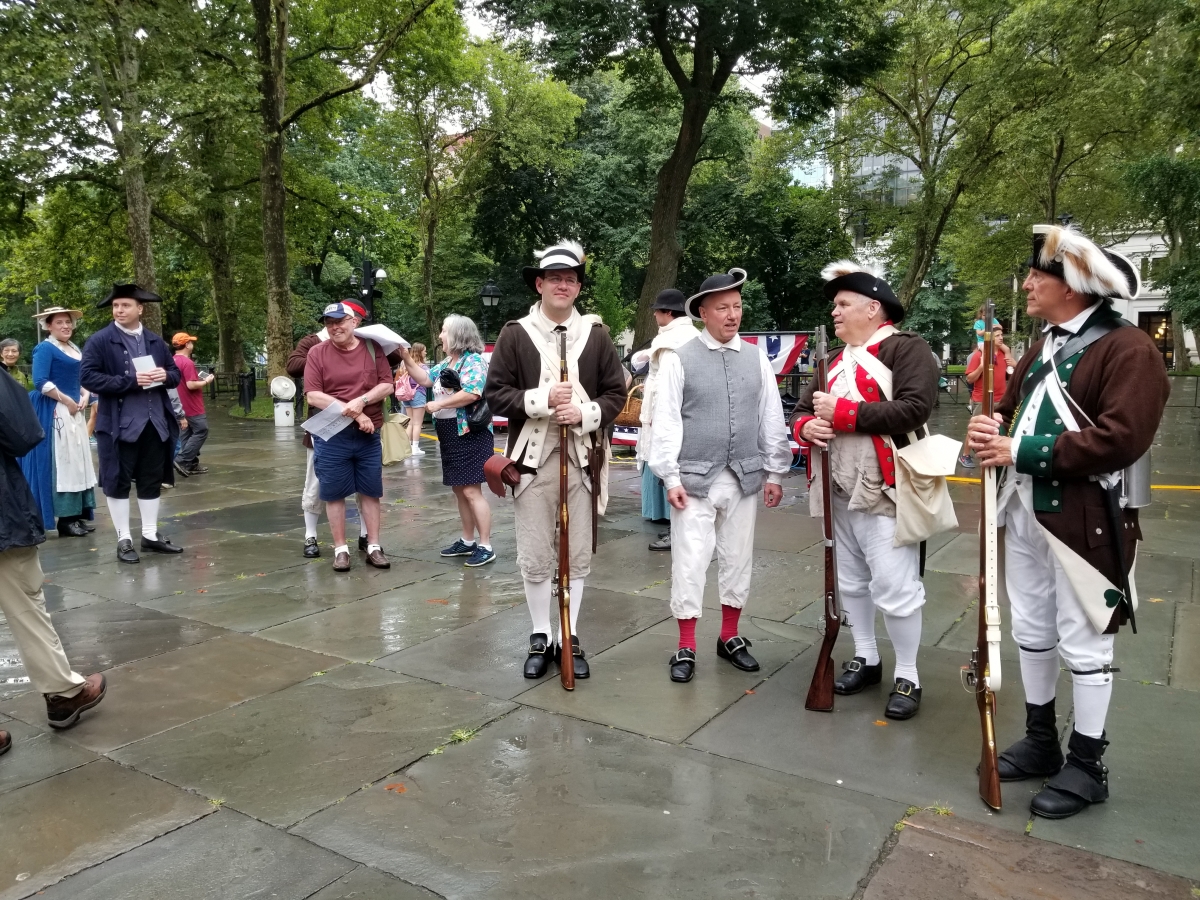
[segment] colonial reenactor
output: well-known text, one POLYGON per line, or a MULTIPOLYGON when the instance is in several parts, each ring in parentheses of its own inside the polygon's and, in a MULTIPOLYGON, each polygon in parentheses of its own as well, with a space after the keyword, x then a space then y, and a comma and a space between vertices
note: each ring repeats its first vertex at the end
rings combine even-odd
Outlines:
MULTIPOLYGON (((681 291, 671 288, 659 292, 651 308, 659 329, 647 350, 639 351, 633 358, 635 373, 645 366, 646 376, 642 385, 643 395, 636 451, 637 463, 642 473, 642 515, 647 518, 664 518, 670 514, 663 483, 653 472, 648 464, 653 432, 653 410, 659 369, 663 355, 698 337, 699 332, 685 310, 686 297, 681 291)), ((670 530, 649 545, 650 550, 669 551, 672 547, 670 530)))
POLYGON ((551 629, 552 575, 556 568, 555 537, 559 497, 560 452, 568 453, 568 492, 570 571, 570 626, 575 678, 587 678, 590 672, 576 629, 585 578, 590 572, 593 516, 603 511, 607 477, 604 431, 622 410, 626 397, 624 370, 609 334, 598 315, 581 315, 574 306, 584 280, 585 260, 582 248, 576 242, 562 241, 537 254, 540 264, 523 268, 524 281, 540 298, 523 318, 508 322, 500 332, 492 354, 484 396, 493 414, 509 418, 505 453, 521 474, 519 485, 514 486, 517 556, 533 626, 524 674, 528 678, 541 678, 562 648, 556 648, 551 629), (569 383, 560 381, 559 335, 565 332, 569 383), (560 427, 570 425, 568 447, 559 447, 560 427))
POLYGON ((706 571, 716 549, 722 622, 716 650, 718 657, 745 671, 758 671, 759 665, 749 651, 751 642, 738 634, 739 617, 748 599, 751 577, 757 496, 761 490, 766 507, 777 507, 782 497, 781 479, 792 463, 780 397, 768 357, 738 335, 742 316, 741 290, 747 272, 736 268, 707 278, 684 306, 689 318, 705 323, 700 336, 662 354, 657 380, 653 416, 654 435, 649 454, 649 466, 664 483, 671 508, 672 568, 671 608, 679 629, 679 646, 668 662, 671 681, 683 683, 691 681, 697 664, 695 628, 702 614, 706 571))
POLYGON ((1149 336, 1119 317, 1112 307, 1113 298, 1132 299, 1141 287, 1134 267, 1119 255, 1103 250, 1072 228, 1036 225, 1026 281, 1028 315, 1046 320, 1045 336, 1020 359, 992 421, 980 415, 971 420, 969 435, 981 465, 1002 467, 997 522, 1005 528, 1005 583, 1011 606, 1013 636, 1018 645, 1027 716, 1027 735, 999 755, 998 766, 1001 781, 1051 777, 1031 803, 1032 813, 1049 818, 1066 818, 1108 797, 1108 778, 1101 758, 1107 743, 1104 725, 1112 689, 1115 632, 1132 619, 1137 605, 1131 571, 1140 534, 1137 509, 1121 507, 1122 472, 1148 453, 1170 390, 1162 358, 1149 336), (1060 658, 1071 672, 1075 719, 1064 764, 1056 722, 1055 697, 1060 658))
MULTIPOLYGON (((841 601, 850 623, 856 651, 833 686, 836 694, 855 694, 882 681, 882 664, 875 633, 876 609, 881 612, 895 652, 894 684, 883 714, 890 719, 909 719, 918 712, 922 691, 917 665, 925 592, 920 576, 920 539, 898 545, 897 515, 898 485, 897 449, 928 436, 927 423, 936 401, 938 374, 929 345, 917 334, 897 329, 906 312, 888 283, 852 261, 839 261, 823 270, 825 296, 833 303, 834 333, 847 345, 830 359, 827 392, 816 391, 814 381, 796 405, 795 433, 801 445, 829 446, 837 569, 841 601)), ((813 516, 822 515, 819 478, 810 485, 810 507, 813 516)))
POLYGON ((159 335, 143 326, 141 318, 145 303, 161 303, 161 297, 134 284, 117 284, 97 307, 111 307, 113 322, 92 336, 83 347, 80 375, 81 385, 100 397, 95 432, 98 447, 99 479, 117 535, 117 557, 123 563, 141 562, 131 542, 129 493, 135 483, 141 523, 141 549, 170 554, 181 553, 183 549, 158 533, 157 520, 162 486, 174 484, 173 451, 181 428, 166 391, 177 386, 181 377, 168 345, 159 335))

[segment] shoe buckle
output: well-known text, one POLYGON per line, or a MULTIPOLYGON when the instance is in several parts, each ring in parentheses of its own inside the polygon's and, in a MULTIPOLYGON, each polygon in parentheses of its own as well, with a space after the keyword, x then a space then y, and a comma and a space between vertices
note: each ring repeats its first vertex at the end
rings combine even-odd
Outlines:
POLYGON ((904 696, 911 696, 913 691, 913 686, 909 683, 903 682, 896 685, 893 692, 904 696))
POLYGON ((733 653, 751 646, 751 642, 740 635, 736 635, 729 639, 725 644, 726 652, 733 653))
POLYGON ((864 665, 856 659, 851 660, 843 663, 843 670, 849 672, 860 672, 864 665))

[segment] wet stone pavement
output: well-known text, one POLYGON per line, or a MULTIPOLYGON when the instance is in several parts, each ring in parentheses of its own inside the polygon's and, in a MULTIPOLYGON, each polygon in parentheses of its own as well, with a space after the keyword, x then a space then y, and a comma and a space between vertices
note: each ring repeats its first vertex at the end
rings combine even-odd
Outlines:
MULTIPOLYGON (((809 517, 803 474, 788 476, 783 507, 758 514, 753 592, 742 624, 763 669, 745 674, 717 660, 718 601, 711 569, 696 678, 686 687, 669 683, 665 666, 678 634, 669 613, 670 556, 646 549, 660 528, 640 518, 639 477, 628 457, 613 463, 610 506, 584 597, 580 631, 594 674, 567 695, 554 674, 538 684, 520 675, 529 624, 516 565, 511 501, 494 499, 496 564, 474 571, 437 555, 458 533, 454 497, 441 483, 437 452, 386 469, 384 546, 393 568, 371 570, 356 553, 351 573, 333 573, 325 521, 322 559, 305 561, 299 496, 306 461, 297 433, 215 413, 203 461, 211 470, 164 493, 162 530, 187 550, 179 557, 146 556, 139 567, 118 565, 106 511, 89 539, 49 538, 42 548, 48 605, 74 667, 108 675, 106 701, 66 733, 52 733, 0 619, 0 721, 15 743, 0 763, 0 898, 238 898, 402 900, 421 898, 702 898, 1191 897, 1200 881, 1200 551, 1200 491, 1156 490, 1138 563, 1141 634, 1117 639, 1118 676, 1109 723, 1112 800, 1064 823, 1029 818, 1033 782, 1004 785, 1004 812, 991 814, 975 796, 978 727, 973 698, 959 686, 959 669, 974 641, 977 487, 953 486, 961 526, 929 544, 920 716, 906 723, 883 719, 884 689, 839 699, 834 714, 805 713, 802 703, 816 655, 822 574, 819 523, 809 517)), ((1154 452, 1155 484, 1200 485, 1200 415, 1172 406, 1154 452)), ((1002 746, 1020 736, 1024 715, 1014 648, 1006 633, 998 728, 1002 746)), ((935 424, 956 437, 964 429, 963 407, 945 401, 935 424)), ((1059 727, 1071 727, 1068 680, 1064 675, 1059 727)), ((852 655, 846 628, 835 658, 852 655)))

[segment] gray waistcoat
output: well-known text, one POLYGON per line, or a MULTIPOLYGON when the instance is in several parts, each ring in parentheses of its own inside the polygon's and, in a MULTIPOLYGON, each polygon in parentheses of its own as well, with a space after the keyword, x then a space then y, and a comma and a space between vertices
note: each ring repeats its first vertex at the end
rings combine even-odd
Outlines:
POLYGON ((712 350, 701 340, 694 340, 675 351, 681 361, 684 375, 683 401, 681 409, 683 432, 679 461, 681 482, 689 495, 707 497, 712 483, 726 466, 734 471, 746 496, 761 489, 765 477, 763 460, 759 448, 759 408, 762 380, 758 348, 743 341, 741 350, 712 350))

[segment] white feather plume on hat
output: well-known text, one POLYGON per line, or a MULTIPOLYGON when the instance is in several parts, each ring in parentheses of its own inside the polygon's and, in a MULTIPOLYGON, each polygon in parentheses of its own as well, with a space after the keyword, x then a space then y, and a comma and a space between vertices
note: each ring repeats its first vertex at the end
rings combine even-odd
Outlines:
POLYGON ((1052 271, 1055 263, 1061 265, 1063 273, 1062 278, 1073 291, 1096 297, 1119 297, 1127 300, 1132 298, 1128 280, 1118 267, 1106 257, 1103 251, 1088 238, 1070 226, 1039 225, 1034 227, 1034 233, 1044 237, 1038 260, 1039 266, 1052 271))
POLYGON ((828 264, 821 272, 822 280, 830 281, 843 276, 859 272, 863 272, 878 278, 882 278, 881 274, 874 269, 860 264, 851 260, 843 259, 828 264))
POLYGON ((534 257, 540 261, 549 256, 553 256, 555 250, 564 249, 570 252, 579 260, 582 265, 586 260, 584 250, 578 242, 570 240, 559 240, 554 244, 542 250, 534 251, 534 257))

